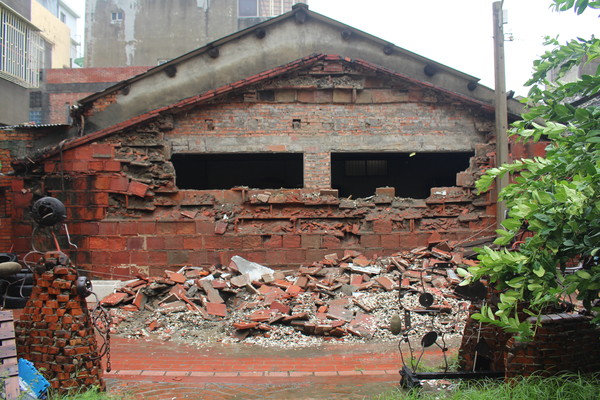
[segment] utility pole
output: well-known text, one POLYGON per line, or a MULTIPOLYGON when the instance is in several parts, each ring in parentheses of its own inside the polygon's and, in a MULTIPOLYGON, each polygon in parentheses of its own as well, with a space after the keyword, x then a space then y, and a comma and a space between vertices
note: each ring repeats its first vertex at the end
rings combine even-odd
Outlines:
MULTIPOLYGON (((508 126, 507 105, 507 99, 505 77, 504 35, 503 25, 504 23, 502 6, 504 1, 498 1, 493 3, 493 26, 494 48, 495 82, 495 119, 496 141, 496 166, 500 166, 508 162, 508 143, 507 130, 508 126)), ((496 216, 498 229, 505 218, 506 210, 506 204, 497 200, 497 209, 496 216)), ((497 178, 496 184, 497 194, 508 185, 508 174, 501 178, 497 178)))

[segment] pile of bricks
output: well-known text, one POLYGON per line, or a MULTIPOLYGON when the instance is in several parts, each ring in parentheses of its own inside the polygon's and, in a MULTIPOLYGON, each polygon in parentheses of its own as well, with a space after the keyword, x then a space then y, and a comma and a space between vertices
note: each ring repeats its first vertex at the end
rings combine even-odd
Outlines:
POLYGON ((18 356, 31 361, 50 383, 53 389, 58 393, 64 393, 84 387, 97 387, 103 390, 102 369, 98 353, 95 334, 85 299, 77 291, 77 271, 71 267, 57 266, 52 270, 36 275, 36 284, 32 290, 31 296, 16 326, 17 350, 18 356))
POLYGON ((371 314, 379 305, 367 294, 390 293, 395 308, 400 304, 397 300, 407 293, 429 292, 439 300, 428 307, 418 307, 412 310, 421 314, 447 312, 452 312, 448 299, 456 297, 451 289, 461 281, 455 272, 457 265, 473 264, 472 260, 464 260, 459 252, 453 252, 447 241, 430 242, 430 247, 423 247, 385 257, 369 259, 359 252, 347 250, 342 256, 332 252, 319 262, 291 271, 276 271, 265 269, 259 278, 240 273, 235 256, 228 266, 217 265, 206 268, 198 267, 185 267, 176 272, 167 270, 162 277, 139 276, 100 301, 103 306, 117 308, 129 315, 114 313, 116 327, 123 320, 143 310, 151 311, 153 316, 145 321, 147 331, 152 332, 162 327, 159 315, 187 312, 201 315, 206 320, 225 320, 235 328, 234 336, 242 339, 255 335, 266 335, 278 325, 290 326, 306 335, 329 337, 341 337, 349 335, 370 339, 381 326, 371 314))

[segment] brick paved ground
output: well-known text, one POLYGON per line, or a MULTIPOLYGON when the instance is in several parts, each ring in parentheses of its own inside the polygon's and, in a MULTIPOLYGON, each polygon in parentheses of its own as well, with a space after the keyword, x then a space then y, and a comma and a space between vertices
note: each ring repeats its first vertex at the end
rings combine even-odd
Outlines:
MULTIPOLYGON (((328 345, 306 349, 280 349, 241 345, 217 345, 199 348, 168 342, 163 342, 112 338, 111 355, 112 371, 105 376, 110 393, 152 400, 177 399, 365 399, 392 390, 398 385, 401 362, 397 344, 328 345)), ((435 366, 443 363, 440 351, 428 350, 424 357, 428 365, 435 366)))

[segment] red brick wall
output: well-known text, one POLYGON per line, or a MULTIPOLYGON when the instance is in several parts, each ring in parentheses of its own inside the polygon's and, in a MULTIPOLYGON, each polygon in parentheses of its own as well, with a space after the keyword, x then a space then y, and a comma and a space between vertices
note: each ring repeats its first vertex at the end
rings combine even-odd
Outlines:
MULTIPOLYGON (((344 75, 344 66, 338 63, 314 66, 315 76, 284 77, 283 81, 239 90, 220 97, 210 104, 184 110, 178 108, 175 115, 166 115, 109 137, 64 152, 61 160, 56 156, 44 161, 41 170, 27 172, 26 191, 39 184, 37 192, 58 197, 66 203, 69 229, 79 249, 73 256, 75 264, 104 277, 130 277, 138 271, 156 275, 166 268, 188 265, 227 263, 234 254, 271 266, 293 267, 322 260, 325 255, 351 249, 362 251, 368 256, 385 255, 426 244, 432 233, 450 240, 460 240, 479 235, 493 235, 495 220, 493 193, 477 196, 473 189, 475 177, 492 164, 494 145, 485 141, 491 139, 490 114, 442 94, 404 82, 391 82, 375 74, 356 79, 357 70, 340 78, 365 89, 316 89, 329 82, 322 72, 344 75), (366 200, 339 199, 331 187, 330 151, 410 151, 419 147, 419 140, 431 151, 475 151, 468 169, 457 176, 457 186, 432 190, 427 199, 402 199, 387 195, 385 190, 366 200), (214 153, 295 152, 304 154, 305 188, 294 190, 177 190, 170 152, 208 152, 214 153)), ((15 241, 19 253, 29 250, 30 220, 15 219, 15 241)), ((113 92, 95 101, 88 113, 97 112, 117 100, 113 92)), ((22 211, 31 205, 32 198, 17 205, 22 211)))
MULTIPOLYGON (((358 205, 332 195, 336 191, 307 189, 287 190, 247 190, 173 191, 172 174, 167 167, 170 163, 158 159, 160 151, 153 145, 164 142, 159 134, 141 126, 137 131, 115 136, 64 152, 62 161, 57 157, 47 160, 37 179, 30 177, 26 182, 42 182, 41 192, 63 199, 67 207, 68 224, 72 240, 79 248, 71 257, 79 268, 91 270, 99 277, 128 278, 138 273, 159 274, 169 266, 226 264, 234 254, 271 266, 293 267, 321 260, 325 255, 350 249, 362 251, 370 258, 424 245, 434 232, 450 240, 461 240, 479 232, 485 236, 494 231, 494 215, 489 195, 478 198, 472 194, 470 187, 445 188, 442 196, 437 189, 425 200, 407 200, 395 199, 382 189, 375 198, 358 205), (150 159, 154 160, 152 167, 141 173, 139 167, 150 159), (66 171, 64 180, 60 170, 66 171)), ((20 253, 30 249, 31 221, 27 218, 15 219, 15 236, 13 242, 20 253)), ((34 199, 30 191, 24 195, 14 192, 21 197, 16 205, 22 216, 34 199)), ((474 159, 484 162, 490 146, 481 145, 474 159)))
POLYGON ((579 314, 564 314, 549 314, 541 316, 541 326, 537 329, 534 339, 530 342, 518 342, 508 333, 495 326, 480 323, 469 318, 466 325, 459 354, 462 370, 472 370, 475 359, 476 347, 478 340, 485 342, 490 352, 477 355, 478 361, 476 370, 487 369, 494 371, 504 371, 507 378, 536 374, 549 375, 564 372, 571 372, 592 373, 600 371, 600 328, 590 322, 590 318, 579 314))
POLYGON ((47 123, 56 124, 66 124, 68 120, 68 107, 74 104, 79 100, 105 88, 113 84, 127 79, 147 71, 149 67, 139 66, 135 67, 90 68, 56 69, 50 69, 45 71, 45 83, 48 94, 49 107, 47 123), (97 87, 92 91, 83 89, 90 87, 83 84, 100 84, 105 83, 103 87, 97 87))
POLYGON ((45 70, 45 80, 47 84, 82 83, 117 82, 127 79, 146 71, 151 67, 137 66, 130 67, 93 68, 51 69, 45 70))
MULTIPOLYGON (((14 222, 23 218, 24 211, 30 204, 33 197, 31 190, 24 188, 24 182, 22 177, 9 175, 0 175, 0 252, 10 252, 12 249, 20 247, 15 243, 14 228, 14 222)), ((40 135, 32 131, 0 130, 0 162, 2 166, 0 170, 3 174, 7 174, 12 171, 11 162, 13 158, 24 156, 24 152, 33 148, 33 142, 40 135)))
POLYGON ((600 371, 600 328, 590 322, 590 318, 580 314, 558 314, 542 315, 541 326, 537 331, 534 340, 528 343, 520 343, 511 338, 507 344, 506 359, 506 377, 528 376, 534 373, 541 373, 545 375, 550 375, 567 372, 596 373, 600 371))
POLYGON ((330 153, 325 153, 320 152, 316 153, 305 153, 304 158, 304 186, 307 188, 327 188, 331 187, 331 158, 330 153))

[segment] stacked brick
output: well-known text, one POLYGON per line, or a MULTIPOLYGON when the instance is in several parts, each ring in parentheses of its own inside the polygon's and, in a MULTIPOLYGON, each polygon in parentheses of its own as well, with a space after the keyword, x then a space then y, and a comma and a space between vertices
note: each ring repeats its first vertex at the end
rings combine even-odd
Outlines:
MULTIPOLYGON (((468 319, 459 351, 460 369, 468 371, 479 370, 504 371, 507 378, 538 374, 549 375, 567 372, 594 373, 600 371, 600 329, 590 322, 590 318, 579 314, 562 313, 541 315, 541 324, 531 342, 518 342, 510 334, 498 327, 480 323, 470 318, 468 319), (486 344, 477 346, 478 343, 486 344)), ((530 322, 535 324, 535 318, 531 318, 530 322)), ((472 307, 472 312, 478 311, 472 307)))
MULTIPOLYGON (((466 323, 459 352, 459 370, 472 371, 486 370, 498 372, 505 370, 505 362, 507 343, 511 338, 511 334, 494 325, 483 324, 469 317, 466 323), (477 343, 486 343, 483 346, 477 343)), ((471 307, 469 315, 480 310, 474 303, 471 307)))
POLYGON ((84 387, 97 387, 104 391, 105 386, 102 377, 102 368, 98 353, 95 334, 85 299, 77 293, 76 281, 78 276, 74 268, 58 266, 54 270, 35 275, 36 283, 21 317, 16 323, 17 351, 19 357, 31 361, 50 383, 53 389, 58 393, 64 393, 84 387))
MULTIPOLYGON (((562 313, 543 315, 541 319, 541 323, 532 342, 526 343, 520 343, 511 338, 506 345, 505 361, 506 365, 506 377, 528 376, 534 373, 548 375, 567 372, 582 373, 597 373, 600 369, 600 329, 590 322, 590 318, 582 315, 562 313)), ((533 318, 530 322, 535 322, 533 318)))

